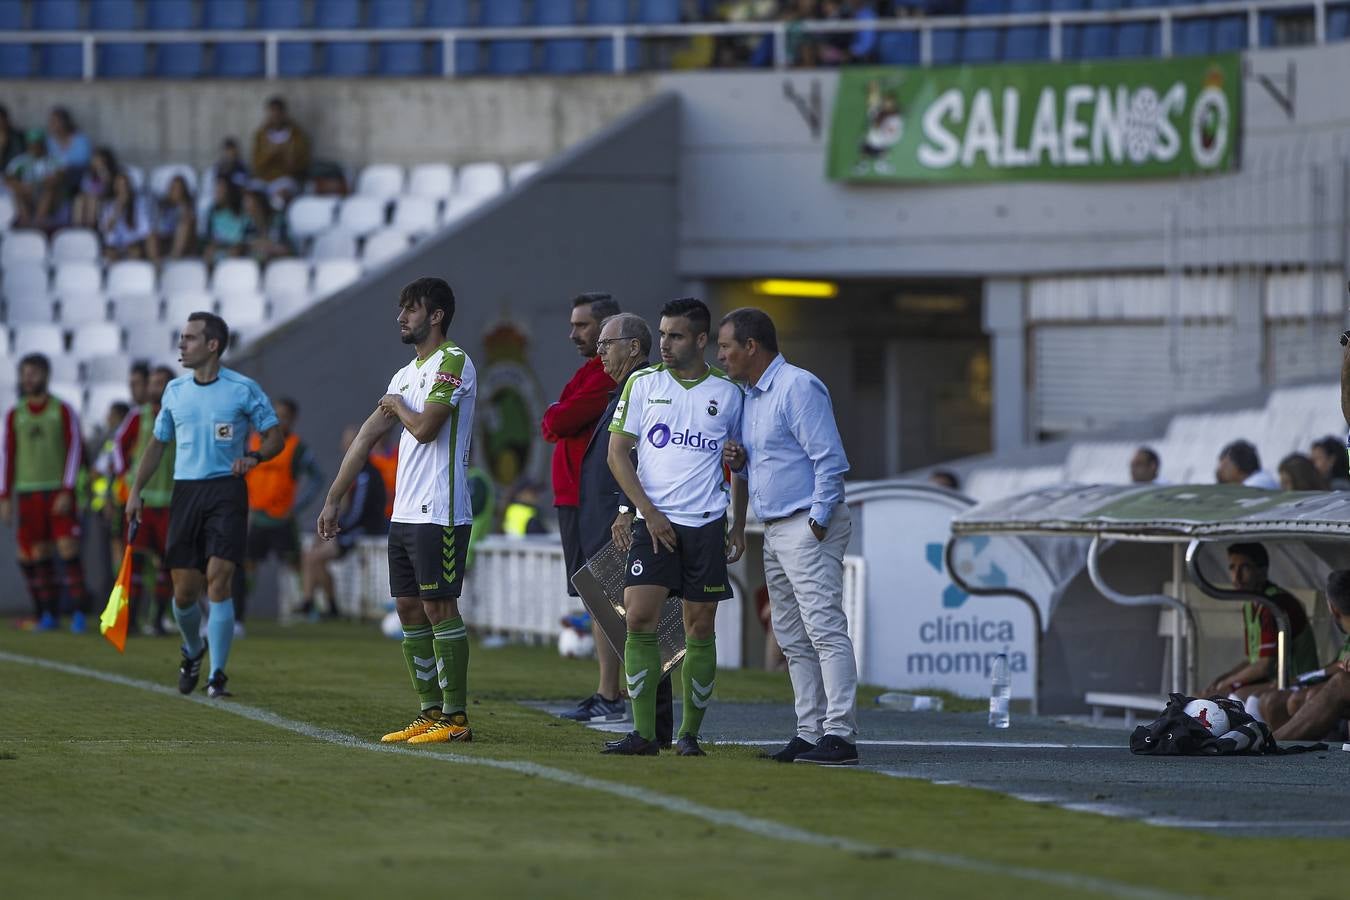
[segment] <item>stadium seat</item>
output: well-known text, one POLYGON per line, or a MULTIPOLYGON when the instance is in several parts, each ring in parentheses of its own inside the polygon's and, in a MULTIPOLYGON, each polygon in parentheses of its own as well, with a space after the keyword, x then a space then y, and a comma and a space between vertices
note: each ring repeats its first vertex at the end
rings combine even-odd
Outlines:
POLYGON ((59 320, 66 325, 71 326, 87 323, 97 323, 106 322, 108 315, 108 302, 100 292, 66 292, 59 295, 58 301, 59 313, 59 320))
POLYGON ((148 186, 151 193, 155 198, 163 198, 167 193, 171 183, 176 176, 181 176, 185 179, 189 192, 196 196, 198 181, 197 174, 191 166, 179 163, 175 164, 171 163, 157 166, 151 170, 148 180, 148 186))
MULTIPOLYGON (((591 0, 587 5, 586 23, 593 25, 622 24, 632 22, 629 0, 591 0)), ((614 71, 614 41, 606 38, 594 41, 592 70, 602 72, 614 71)), ((637 39, 628 39, 625 44, 627 68, 632 69, 639 58, 639 48, 637 39)))
POLYGON ((1338 41, 1350 38, 1350 6, 1342 5, 1327 8, 1326 15, 1326 37, 1328 41, 1338 41))
POLYGON ((186 292, 206 292, 207 274, 205 264, 199 259, 171 260, 165 264, 161 273, 160 288, 164 294, 178 294, 186 292))
MULTIPOLYGON (((155 74, 163 78, 195 78, 203 75, 204 49, 201 42, 160 43, 155 45, 155 74)), ((146 0, 146 13, 147 27, 153 31, 191 31, 198 29, 197 14, 197 5, 183 0, 146 0)))
POLYGON ((361 273, 360 264, 354 259, 326 259, 318 262, 315 267, 314 292, 316 298, 324 298, 343 289, 359 280, 361 273))
POLYGON ((403 193, 404 177, 403 167, 397 164, 379 163, 366 166, 360 173, 357 179, 356 194, 388 201, 403 193))
POLYGON ((160 302, 157 296, 150 294, 125 294, 118 296, 112 296, 112 319, 123 326, 138 327, 149 323, 157 326, 160 320, 160 302))
POLYGON ((123 164, 122 169, 127 176, 133 187, 138 192, 143 191, 145 184, 145 174, 143 169, 139 166, 128 164, 123 164))
POLYGON ((45 263, 22 262, 3 267, 3 293, 6 299, 13 300, 17 298, 47 298, 49 293, 49 279, 45 263))
POLYGON ((7 231, 13 223, 16 212, 13 200, 10 194, 6 193, 0 193, 0 232, 7 231))
MULTIPOLYGON (((91 424, 102 420, 113 403, 130 401, 125 379, 92 383, 90 385, 84 403, 80 407, 80 413, 83 419, 91 424)), ((76 402, 68 399, 68 402, 76 402)))
POLYGON ((1204 18, 1190 18, 1174 21, 1173 51, 1174 55, 1199 55, 1211 52, 1212 32, 1212 20, 1204 18))
MULTIPOLYGON (((424 26, 432 28, 464 28, 478 24, 471 14, 473 7, 472 0, 427 0, 424 15, 424 26)), ((477 74, 480 68, 480 43, 475 41, 458 41, 455 46, 455 74, 465 75, 477 74)), ((443 47, 439 41, 432 45, 432 74, 441 74, 444 66, 443 47)))
POLYGON ((64 332, 60 326, 47 323, 26 323, 14 328, 13 354, 18 357, 31 353, 41 353, 51 356, 62 355, 65 350, 65 341, 64 332))
POLYGON ((59 263, 55 268, 53 283, 53 294, 58 297, 72 296, 82 294, 102 294, 102 273, 99 263, 85 260, 78 260, 59 263))
POLYGON ((0 268, 7 268, 17 263, 45 263, 47 258, 47 240, 43 232, 29 229, 20 229, 7 232, 0 247, 0 268))
MULTIPOLYGON (((1016 26, 1006 30, 1004 34, 1003 59, 1011 61, 1048 60, 1049 38, 1049 28, 1042 26, 1016 26)), ((1021 14, 1042 12, 1048 9, 1048 0, 1010 0, 1007 9, 1009 13, 1021 14)))
POLYGON ((1142 22, 1125 22, 1117 26, 1116 41, 1116 55, 1123 58, 1156 57, 1160 52, 1160 42, 1158 26, 1154 23, 1142 22))
POLYGON ((361 251, 361 263, 367 269, 394 258, 406 251, 410 243, 408 233, 394 228, 387 228, 373 233, 366 238, 361 251))
POLYGON ((5 309, 5 320, 10 325, 49 324, 55 321, 55 311, 51 298, 45 294, 28 296, 18 295, 6 298, 5 309))
POLYGON ((337 198, 328 196, 306 196, 297 197, 287 210, 287 222, 291 236, 301 240, 309 238, 330 227, 333 223, 334 215, 338 202, 337 198))
MULTIPOLYGON (((38 52, 40 62, 39 73, 42 77, 68 79, 81 78, 83 73, 83 47, 78 43, 40 44, 38 52)), ((43 2, 32 4, 32 27, 39 31, 82 31, 80 0, 43 0, 43 2)))
POLYGON ((437 228, 437 202, 429 197, 406 195, 397 199, 395 206, 392 224, 392 228, 405 235, 420 236, 430 233, 437 228))
POLYGON ((955 29, 934 29, 931 34, 931 62, 935 65, 949 65, 958 63, 960 59, 961 40, 959 31, 955 29))
POLYGON ((238 293, 228 293, 221 296, 219 302, 219 312, 233 331, 237 327, 245 328, 266 322, 266 301, 263 295, 256 291, 238 293))
MULTIPOLYGON (((526 40, 497 40, 488 42, 487 71, 492 74, 503 75, 525 74, 532 69, 533 42, 526 40)), ((494 0, 481 6, 481 25, 488 27, 516 27, 526 25, 524 0, 494 0)))
POLYGON ((214 297, 204 291, 195 291, 189 290, 167 294, 165 301, 165 322, 179 329, 192 313, 200 311, 216 312, 217 303, 214 297))
MULTIPOLYGON (((322 46, 324 62, 323 73, 332 76, 357 77, 368 74, 370 67, 370 44, 364 41, 325 42, 322 46)), ((334 30, 352 30, 362 28, 360 0, 316 0, 314 10, 315 28, 334 30)))
POLYGON ((918 31, 886 31, 878 36, 878 50, 879 62, 888 65, 917 65, 920 61, 920 40, 918 31))
MULTIPOLYGON (((550 39, 543 42, 543 71, 552 74, 574 74, 587 70, 587 42, 582 39, 550 39)), ((564 26, 577 24, 576 5, 572 0, 535 0, 533 22, 540 26, 564 26)))
POLYGON ((1248 40, 1248 27, 1246 17, 1241 15, 1220 16, 1213 20, 1213 52, 1222 53, 1239 51, 1247 48, 1248 40))
POLYGON ((125 353, 117 352, 97 354, 80 360, 83 368, 83 380, 87 382, 98 382, 113 383, 126 376, 133 361, 132 357, 125 353))
MULTIPOLYGON (((252 78, 261 77, 264 71, 263 44, 259 42, 228 42, 214 44, 212 73, 215 77, 232 78, 252 78)), ((253 27, 249 4, 233 0, 203 0, 203 28, 209 30, 247 30, 253 27)))
POLYGON ((519 163, 511 167, 508 174, 508 181, 511 186, 515 186, 530 178, 539 171, 542 165, 540 161, 534 160, 519 163))
POLYGON ((232 294, 256 292, 260 288, 261 274, 257 261, 249 258, 224 259, 216 265, 211 275, 209 291, 218 296, 232 294))
POLYGON ((50 248, 50 259, 53 264, 74 261, 97 261, 100 256, 100 246, 98 236, 93 230, 81 228, 67 228, 55 233, 50 248))
POLYGON ((134 357, 147 358, 163 358, 172 353, 175 348, 175 336, 177 329, 185 319, 171 324, 148 322, 128 328, 126 332, 126 352, 134 357))
POLYGON ((339 208, 338 219, 338 226, 353 236, 359 238, 385 226, 387 200, 367 196, 353 195, 343 199, 339 208))
POLYGON ((447 225, 465 216, 492 198, 489 194, 471 194, 465 195, 455 194, 446 202, 441 215, 441 223, 447 225))
POLYGON ((501 192, 505 186, 505 176, 501 166, 493 162, 480 162, 465 164, 460 170, 454 193, 459 196, 489 197, 501 192))
POLYGON ((308 293, 301 294, 285 293, 269 297, 271 308, 271 320, 275 323, 285 321, 299 314, 313 304, 313 297, 308 293))
MULTIPOLYGON (((1082 33, 1084 25, 1063 25, 1061 29, 1061 53, 1062 59, 1069 60, 1079 59, 1082 55, 1082 33)), ((1066 12, 1086 10, 1087 6, 1087 0, 1050 0, 1048 8, 1052 11, 1066 12)))
POLYGON ((440 163, 429 163, 412 166, 408 184, 408 194, 438 199, 444 199, 452 193, 454 181, 452 168, 448 164, 440 163))
POLYGON ((637 21, 644 24, 677 24, 680 20, 680 0, 638 0, 638 6, 637 21))
MULTIPOLYGON (((148 45, 140 42, 131 43, 120 42, 116 43, 98 43, 96 50, 96 61, 97 73, 100 78, 137 78, 145 76, 147 69, 146 63, 149 53, 148 45)), ((90 0, 90 31, 116 31, 133 32, 139 30, 138 3, 134 0, 90 0)))
MULTIPOLYGON (((304 0, 268 0, 258 6, 259 16, 258 27, 265 30, 290 30, 307 28, 308 24, 304 19, 304 0)), ((313 74, 315 51, 311 42, 286 41, 279 44, 277 58, 278 74, 284 77, 304 76, 313 74)))
POLYGON ((119 325, 107 322, 92 322, 80 325, 72 330, 71 343, 71 353, 76 357, 82 359, 105 354, 115 354, 122 352, 122 331, 119 325))
MULTIPOLYGON (((30 46, 22 43, 7 43, 0 46, 0 78, 25 78, 32 75, 32 51, 30 46)), ((11 31, 23 31, 26 26, 23 0, 0 0, 0 30, 11 31)))
MULTIPOLYGON (((49 382, 49 392, 52 396, 69 404, 75 409, 77 418, 82 419, 96 417, 86 415, 85 391, 84 387, 78 383, 77 378, 68 376, 71 380, 58 380, 54 378, 49 382)), ((121 397, 125 398, 126 390, 123 386, 121 397)), ((78 362, 74 365, 75 373, 78 373, 78 362)))
MULTIPOLYGON (((381 75, 400 77, 426 75, 425 44, 415 41, 376 42, 376 72, 381 75)), ((369 25, 375 29, 409 29, 415 27, 413 3, 408 0, 370 0, 369 11, 369 25)))
MULTIPOLYGON (((968 63, 993 62, 1000 57, 1001 34, 997 28, 969 28, 962 32, 962 61, 968 63)), ((965 14, 972 16, 1001 14, 1007 12, 1008 6, 1007 0, 967 0, 965 14)))
POLYGON ((335 260, 354 260, 357 255, 357 247, 356 238, 350 233, 339 227, 333 227, 316 236, 310 251, 310 258, 316 261, 335 260))
POLYGON ((285 294, 309 295, 310 269, 309 265, 305 260, 294 258, 275 259, 268 265, 263 276, 263 291, 270 299, 285 294))

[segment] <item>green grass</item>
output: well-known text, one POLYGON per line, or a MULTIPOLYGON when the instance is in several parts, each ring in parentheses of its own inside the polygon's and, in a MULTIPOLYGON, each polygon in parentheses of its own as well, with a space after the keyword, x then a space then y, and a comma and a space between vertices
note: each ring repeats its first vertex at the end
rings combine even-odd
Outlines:
MULTIPOLYGON (((682 891, 693 897, 1078 896, 1074 891, 906 861, 776 841, 542 778, 333 746, 181 700, 0 660, 0 895, 10 897, 347 897, 472 891, 474 896, 638 897, 682 891)), ((1075 813, 980 791, 875 775, 764 763, 748 748, 718 748, 707 759, 616 759, 597 755, 597 734, 522 706, 516 700, 576 698, 594 688, 590 663, 562 660, 545 647, 474 650, 471 673, 473 744, 454 747, 455 754, 537 762, 582 775, 635 785, 814 831, 889 847, 919 848, 1202 895, 1233 897, 1285 896, 1294 883, 1299 897, 1339 897, 1350 870, 1342 842, 1218 837, 1075 813)), ((319 726, 370 738, 415 712, 397 644, 355 627, 252 628, 236 646, 230 670, 240 701, 319 726)), ((133 639, 123 657, 97 638, 24 633, 0 628, 0 650, 66 662, 170 685, 177 667, 174 642, 133 639)), ((718 676, 719 700, 790 701, 784 674, 729 671, 718 676)))

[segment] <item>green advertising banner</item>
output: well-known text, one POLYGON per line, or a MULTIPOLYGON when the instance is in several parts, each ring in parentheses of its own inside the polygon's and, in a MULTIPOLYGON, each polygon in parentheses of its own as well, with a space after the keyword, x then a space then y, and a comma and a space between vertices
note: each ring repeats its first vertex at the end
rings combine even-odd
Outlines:
POLYGON ((1241 97, 1240 56, 1230 54, 1172 60, 921 68, 858 68, 840 72, 830 136, 828 176, 835 180, 858 182, 915 182, 1151 178, 1227 171, 1237 167, 1241 97))

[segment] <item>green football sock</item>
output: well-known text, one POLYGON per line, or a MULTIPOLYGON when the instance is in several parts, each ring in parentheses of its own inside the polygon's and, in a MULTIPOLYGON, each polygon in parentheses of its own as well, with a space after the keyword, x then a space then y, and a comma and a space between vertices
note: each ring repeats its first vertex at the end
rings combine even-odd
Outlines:
POLYGON ((462 618, 458 616, 433 625, 434 649, 443 697, 443 712, 447 715, 466 712, 467 676, 469 660, 469 644, 465 627, 462 618))
POLYGON ((628 693, 632 706, 635 730, 644 738, 650 741, 655 739, 656 698, 656 687, 661 678, 661 661, 656 633, 643 633, 629 631, 626 639, 624 659, 628 693))
POLYGON ((441 706, 441 692, 436 679, 436 664, 432 628, 428 625, 410 627, 405 625, 402 646, 404 656, 414 689, 419 698, 420 707, 423 711, 441 706))
POLYGON ((681 677, 683 697, 682 720, 679 735, 699 735, 701 724, 713 693, 716 670, 716 638, 699 639, 686 637, 686 653, 683 660, 681 677))

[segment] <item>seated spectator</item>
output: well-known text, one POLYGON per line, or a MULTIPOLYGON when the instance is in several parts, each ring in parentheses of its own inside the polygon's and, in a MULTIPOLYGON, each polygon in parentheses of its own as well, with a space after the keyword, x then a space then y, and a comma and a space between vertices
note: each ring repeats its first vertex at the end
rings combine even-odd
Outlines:
MULTIPOLYGON (((826 34, 817 33, 817 55, 820 62, 825 65, 838 65, 848 61, 851 46, 854 40, 854 34, 850 32, 835 32, 826 34)), ((846 19, 842 0, 821 0, 817 18, 825 21, 846 19)))
POLYGON ((541 488, 536 482, 525 480, 517 486, 510 501, 506 506, 503 513, 503 533, 510 537, 521 537, 547 534, 548 530, 539 517, 541 488))
POLYGON ((245 240, 248 246, 248 252, 261 264, 276 258, 293 254, 286 232, 285 215, 273 210, 266 194, 255 190, 249 190, 244 193, 243 209, 245 220, 245 240))
POLYGON ((1287 455, 1281 462, 1277 468, 1280 484, 1280 489, 1286 491, 1324 491, 1328 489, 1325 480, 1308 457, 1298 453, 1287 455))
MULTIPOLYGON (((1350 637, 1347 637, 1336 659, 1323 668, 1297 674, 1297 682, 1286 689, 1269 691, 1259 697, 1258 709, 1253 712, 1276 732, 1294 719, 1309 701, 1321 691, 1333 677, 1345 675, 1350 669, 1350 637)), ((1326 587, 1326 602, 1332 618, 1342 635, 1350 635, 1350 570, 1336 570, 1329 574, 1326 587)), ((1304 721, 1295 727, 1296 734, 1281 739, 1301 739, 1316 740, 1331 729, 1304 721)), ((1337 718, 1344 717, 1344 713, 1338 713, 1337 718)), ((1249 712, 1253 705, 1248 701, 1249 712)))
MULTIPOLYGON (((1228 547, 1228 571, 1235 591, 1263 596, 1276 603, 1289 619, 1290 634, 1286 638, 1287 672, 1298 673, 1317 668, 1316 642, 1305 611, 1297 599, 1268 580, 1269 556, 1261 543, 1237 543, 1228 547)), ((1243 702, 1250 696, 1271 690, 1276 686, 1277 646, 1278 627, 1274 614, 1265 606, 1249 601, 1243 607, 1244 631, 1247 649, 1246 659, 1213 680, 1204 690, 1204 697, 1229 696, 1243 702)))
POLYGON ((15 227, 32 228, 44 227, 46 220, 39 218, 39 203, 50 177, 57 172, 56 161, 48 155, 45 137, 41 129, 34 129, 28 133, 26 151, 19 154, 10 161, 5 170, 5 180, 15 204, 15 227))
POLYGON ((87 136, 80 131, 68 110, 63 107, 54 107, 49 116, 47 131, 47 151, 56 163, 58 172, 49 177, 44 195, 39 204, 39 218, 58 225, 67 221, 68 203, 78 190, 85 171, 91 160, 91 146, 87 136))
POLYGON ((172 179, 165 196, 159 203, 156 211, 154 235, 157 259, 180 259, 196 255, 197 243, 197 215, 193 197, 183 176, 179 175, 172 179))
POLYGON ((242 189, 246 188, 249 180, 249 172, 242 159, 239 145, 236 139, 232 137, 227 137, 222 141, 217 159, 208 170, 206 179, 203 183, 203 190, 206 184, 213 184, 217 177, 224 176, 242 189))
POLYGON ((0 104, 0 171, 7 169, 11 161, 27 150, 27 141, 25 135, 12 124, 6 107, 0 104))
POLYGON ((1327 481, 1330 490, 1350 490, 1350 456, 1345 445, 1339 438, 1329 435, 1314 442, 1310 449, 1310 458, 1320 474, 1327 481))
POLYGON ((240 188, 227 178, 218 175, 214 183, 213 203, 208 215, 206 231, 206 245, 202 256, 212 262, 223 258, 243 255, 246 249, 245 237, 246 221, 243 214, 240 188))
POLYGON ((122 170, 116 174, 112 181, 112 198, 104 207, 99 226, 105 257, 108 261, 132 259, 154 258, 151 222, 147 202, 135 193, 128 175, 122 170))
POLYGON ((960 491, 960 481, 958 476, 950 470, 942 469, 938 469, 931 472, 928 477, 929 482, 934 485, 954 491, 960 491))
POLYGON ((1220 484, 1235 484, 1267 490, 1275 490, 1279 488, 1279 484, 1269 473, 1262 470, 1259 455, 1256 449, 1249 441, 1237 440, 1224 447, 1221 451, 1216 472, 1216 481, 1220 484))
POLYGON ((90 164, 80 181, 78 192, 73 202, 72 224, 78 228, 99 228, 102 210, 112 197, 112 182, 120 167, 113 151, 105 146, 97 149, 91 159, 90 164))
MULTIPOLYGON (((871 29, 854 32, 848 48, 848 62, 859 64, 875 62, 877 50, 878 37, 876 29, 871 29)), ((848 5, 851 19, 855 21, 866 21, 875 23, 878 17, 875 0, 849 0, 848 5)))
POLYGON ((285 102, 282 98, 275 96, 267 101, 265 121, 254 134, 252 153, 252 167, 253 183, 265 191, 277 209, 284 208, 289 199, 298 193, 310 167, 311 149, 309 137, 289 116, 285 102))
POLYGON ((1140 446, 1135 452, 1129 464, 1130 478, 1131 483, 1138 484, 1152 484, 1161 485, 1166 483, 1159 478, 1160 464, 1160 458, 1156 451, 1147 446, 1140 446))

